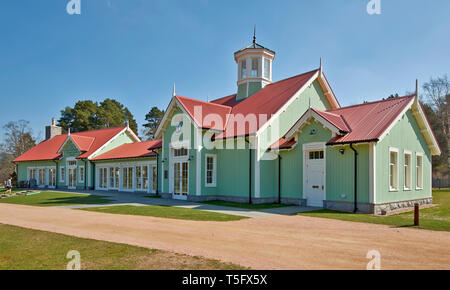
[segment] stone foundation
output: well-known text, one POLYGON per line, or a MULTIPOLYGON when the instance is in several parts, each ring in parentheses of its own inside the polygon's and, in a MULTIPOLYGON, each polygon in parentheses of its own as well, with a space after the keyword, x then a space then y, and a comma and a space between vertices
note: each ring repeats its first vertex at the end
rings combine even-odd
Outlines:
MULTIPOLYGON (((380 204, 361 203, 357 203, 358 213, 367 213, 381 215, 385 214, 391 211, 403 208, 413 208, 414 204, 418 203, 419 205, 432 204, 432 197, 428 198, 418 199, 413 200, 399 201, 380 204)), ((324 201, 324 209, 328 209, 332 210, 348 212, 353 212, 354 208, 354 202, 330 201, 324 201)))
MULTIPOLYGON (((241 203, 249 203, 249 197, 230 196, 218 195, 204 195, 200 196, 194 195, 188 195, 187 198, 188 201, 196 202, 211 201, 215 201, 215 200, 232 202, 241 203)), ((295 205, 306 206, 306 199, 288 198, 282 198, 281 201, 282 204, 291 204, 295 205)), ((278 198, 252 198, 252 204, 261 204, 278 203, 278 198)), ((161 197, 165 199, 172 199, 172 194, 164 193, 160 193, 161 197)))
POLYGON ((394 202, 379 204, 374 205, 374 214, 379 214, 383 215, 391 211, 404 208, 413 208, 416 203, 420 204, 418 205, 423 205, 432 204, 433 200, 432 196, 429 198, 411 200, 394 202))

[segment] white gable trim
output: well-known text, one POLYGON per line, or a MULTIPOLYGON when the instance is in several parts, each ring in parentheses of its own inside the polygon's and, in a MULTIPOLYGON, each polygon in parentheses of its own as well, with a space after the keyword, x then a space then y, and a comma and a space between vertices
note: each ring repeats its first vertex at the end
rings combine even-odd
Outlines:
POLYGON ((313 118, 318 121, 326 128, 333 132, 335 134, 339 134, 340 130, 335 126, 331 123, 318 114, 310 108, 305 113, 294 125, 287 133, 285 136, 286 139, 290 139, 298 131, 305 125, 308 124, 308 119, 313 118))
POLYGON ((340 106, 336 98, 328 84, 322 72, 321 71, 317 71, 285 104, 272 116, 270 118, 264 125, 260 127, 256 134, 257 136, 262 132, 269 126, 271 126, 274 121, 275 120, 280 117, 281 114, 304 92, 315 80, 319 80, 319 83, 324 91, 325 96, 330 103, 333 109, 340 108, 340 106))
POLYGON ((141 141, 136 135, 129 127, 125 127, 125 128, 111 138, 105 143, 90 155, 86 158, 89 160, 97 156, 95 155, 107 146, 114 140, 123 133, 125 132, 129 132, 131 136, 135 139, 136 142, 141 142, 141 141))
POLYGON ((60 154, 62 149, 63 149, 69 140, 73 143, 80 153, 81 153, 81 151, 77 144, 76 143, 72 138, 70 135, 68 135, 65 141, 62 145, 58 150, 58 151, 56 152, 60 154))
POLYGON ((177 97, 173 97, 170 102, 168 107, 157 129, 155 135, 157 139, 161 133, 164 133, 160 131, 165 131, 165 123, 167 122, 170 115, 175 105, 182 110, 183 113, 191 120, 192 124, 194 124, 195 129, 199 129, 199 127, 196 123, 194 119, 190 116, 185 109, 181 104, 176 98, 177 97))
POLYGON ((421 129, 421 133, 424 137, 428 147, 432 155, 440 155, 441 153, 438 143, 426 118, 426 117, 416 97, 410 101, 410 102, 404 109, 390 125, 383 133, 379 139, 380 143, 390 132, 395 125, 399 122, 409 109, 412 109, 412 114, 416 120, 420 129, 421 129))

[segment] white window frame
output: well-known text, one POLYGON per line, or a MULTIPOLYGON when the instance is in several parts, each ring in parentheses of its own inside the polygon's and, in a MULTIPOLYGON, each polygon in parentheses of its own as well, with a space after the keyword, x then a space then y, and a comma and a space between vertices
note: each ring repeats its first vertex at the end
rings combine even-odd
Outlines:
POLYGON ((412 152, 407 150, 404 150, 403 159, 404 178, 403 183, 405 192, 406 191, 411 191, 412 189, 412 152), (406 182, 406 165, 405 161, 407 154, 409 157, 409 183, 410 181, 409 187, 407 187, 406 182))
POLYGON ((64 166, 60 166, 59 170, 60 176, 58 177, 60 177, 59 181, 61 182, 65 182, 65 168, 64 166))
POLYGON ((216 187, 217 185, 217 155, 215 154, 205 154, 205 187, 216 187), (212 183, 208 183, 207 177, 208 171, 208 161, 207 163, 208 158, 213 158, 213 162, 212 179, 212 183))
POLYGON ((388 181, 389 191, 394 192, 398 191, 399 189, 399 150, 398 148, 390 147, 389 149, 388 170, 389 174, 388 177, 388 181), (391 186, 391 154, 392 152, 396 153, 397 158, 396 163, 396 186, 395 188, 391 186))
POLYGON ((79 183, 84 183, 85 181, 85 177, 86 171, 85 173, 85 168, 86 167, 82 166, 77 167, 79 168, 79 183), (82 173, 84 174, 81 174, 82 173))
POLYGON ((416 174, 415 186, 416 190, 423 190, 424 186, 424 181, 423 177, 424 173, 423 167, 424 163, 424 154, 420 152, 416 152, 415 164, 416 174), (417 171, 418 167, 418 163, 417 162, 419 156, 421 159, 421 187, 418 186, 418 176, 417 171))

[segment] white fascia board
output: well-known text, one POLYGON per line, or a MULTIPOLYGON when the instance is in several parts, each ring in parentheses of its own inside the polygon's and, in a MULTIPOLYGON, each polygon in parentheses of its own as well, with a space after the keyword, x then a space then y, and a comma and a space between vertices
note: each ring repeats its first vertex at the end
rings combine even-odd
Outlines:
POLYGON ((325 92, 325 98, 326 96, 329 102, 330 100, 331 105, 334 105, 334 109, 336 109, 340 108, 340 105, 338 101, 325 76, 324 75, 322 70, 321 69, 319 77, 320 81, 319 82, 325 92), (332 98, 328 98, 327 96, 328 95, 332 98), (324 85, 325 87, 325 88, 323 87, 324 85))
POLYGON ((81 151, 77 144, 74 141, 70 135, 68 135, 65 141, 62 145, 58 150, 57 153, 61 153, 61 151, 70 139, 71 142, 72 140, 72 142, 81 154, 81 151))
POLYGON ((294 125, 287 133, 286 136, 285 134, 287 140, 288 139, 292 137, 299 129, 303 127, 303 125, 307 123, 310 118, 313 118, 319 122, 326 128, 333 132, 334 133, 339 134, 340 130, 331 123, 315 112, 311 109, 309 109, 294 125))
POLYGON ((412 106, 414 102, 414 99, 411 99, 411 100, 408 104, 403 110, 389 126, 382 134, 380 137, 378 142, 381 142, 389 133, 396 124, 400 121, 403 116, 412 106))
POLYGON ((317 71, 297 92, 275 113, 264 125, 260 127, 256 133, 256 136, 258 136, 269 126, 286 110, 296 99, 301 94, 317 79, 319 75, 319 71, 317 71))
POLYGON ((167 121, 168 117, 173 109, 174 109, 174 105, 178 105, 176 106, 191 120, 192 124, 194 124, 195 129, 199 129, 200 128, 193 118, 189 115, 185 109, 179 102, 176 98, 177 97, 173 97, 161 121, 160 125, 159 125, 155 134, 156 137, 159 137, 159 133, 160 134, 162 129, 167 121))
POLYGON ((90 155, 86 158, 89 160, 94 157, 95 157, 96 154, 103 149, 108 145, 116 138, 120 135, 130 129, 126 127, 114 136, 111 138, 105 143, 90 155))

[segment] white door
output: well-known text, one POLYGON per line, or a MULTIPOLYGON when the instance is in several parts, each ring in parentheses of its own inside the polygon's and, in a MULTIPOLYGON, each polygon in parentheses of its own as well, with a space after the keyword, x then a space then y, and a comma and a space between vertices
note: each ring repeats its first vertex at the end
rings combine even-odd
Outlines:
POLYGON ((324 150, 315 150, 313 151, 307 151, 305 156, 306 160, 306 193, 307 205, 317 207, 323 207, 323 202, 325 198, 325 182, 324 178, 325 168, 325 161, 324 150))
POLYGON ((174 174, 174 187, 173 198, 176 199, 183 199, 183 200, 187 199, 188 191, 188 162, 176 162, 172 165, 174 166, 173 170, 174 174))

